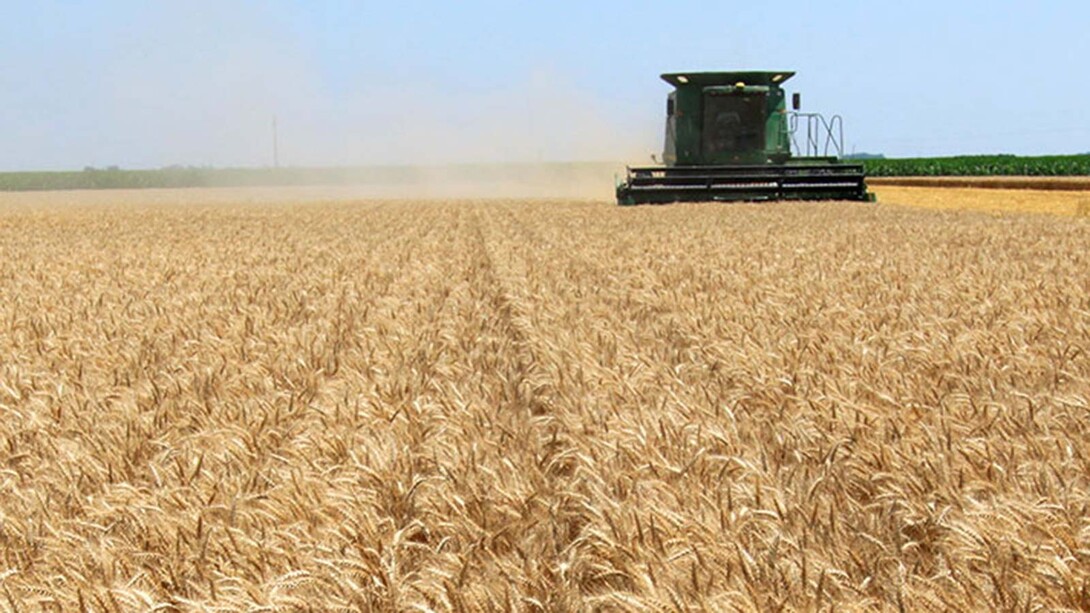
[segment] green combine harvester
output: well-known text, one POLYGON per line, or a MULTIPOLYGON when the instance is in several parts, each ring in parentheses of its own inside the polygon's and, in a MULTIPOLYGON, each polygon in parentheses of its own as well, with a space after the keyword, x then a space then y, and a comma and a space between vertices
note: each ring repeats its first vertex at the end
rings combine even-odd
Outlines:
POLYGON ((793 94, 792 111, 788 113, 782 84, 796 73, 749 71, 678 73, 662 74, 662 79, 676 88, 667 97, 666 135, 662 166, 628 167, 626 180, 616 187, 617 202, 622 205, 709 201, 841 200, 874 201, 866 189, 864 165, 843 162, 843 121, 838 115, 827 119, 818 113, 800 113, 800 94, 793 94))

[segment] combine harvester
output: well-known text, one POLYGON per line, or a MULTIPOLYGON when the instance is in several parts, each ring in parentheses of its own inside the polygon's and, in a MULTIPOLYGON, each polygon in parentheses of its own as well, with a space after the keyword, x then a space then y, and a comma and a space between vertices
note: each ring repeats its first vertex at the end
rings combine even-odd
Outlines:
POLYGON ((783 85, 795 72, 704 72, 663 74, 661 78, 676 88, 667 98, 666 139, 661 166, 627 168, 627 179, 615 189, 619 205, 706 201, 846 200, 874 201, 873 195, 867 192, 863 164, 843 162, 843 122, 839 115, 826 119, 818 113, 801 113, 799 93, 792 96, 793 112, 787 112, 783 85))

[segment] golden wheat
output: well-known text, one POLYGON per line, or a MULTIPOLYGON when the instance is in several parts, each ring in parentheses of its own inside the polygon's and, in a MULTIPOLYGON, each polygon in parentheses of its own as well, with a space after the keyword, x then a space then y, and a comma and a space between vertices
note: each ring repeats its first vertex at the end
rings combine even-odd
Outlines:
POLYGON ((863 204, 687 205, 622 209, 604 203, 531 201, 259 203, 174 193, 114 195, 114 202, 9 202, 0 209, 0 604, 8 610, 348 610, 807 610, 1084 609, 1090 606, 1090 274, 1090 223, 1041 215, 994 216, 863 204))
POLYGON ((1050 191, 1034 189, 978 189, 962 187, 910 186, 899 184, 876 184, 871 186, 882 204, 895 204, 945 210, 974 210, 999 214, 1032 212, 1081 217, 1090 217, 1090 190, 1078 191, 1050 191))

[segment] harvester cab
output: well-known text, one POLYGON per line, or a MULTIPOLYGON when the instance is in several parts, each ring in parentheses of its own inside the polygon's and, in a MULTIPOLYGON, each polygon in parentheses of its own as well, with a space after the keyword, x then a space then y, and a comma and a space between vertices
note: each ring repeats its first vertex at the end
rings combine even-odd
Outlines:
POLYGON ((811 200, 873 200, 866 189, 863 165, 841 162, 843 150, 842 121, 838 115, 827 120, 820 114, 799 112, 799 95, 793 97, 793 111, 787 111, 783 83, 793 76, 793 72, 738 72, 665 73, 661 78, 675 88, 667 97, 665 142, 662 167, 628 167, 626 181, 616 187, 618 204, 666 203, 688 201, 811 200))

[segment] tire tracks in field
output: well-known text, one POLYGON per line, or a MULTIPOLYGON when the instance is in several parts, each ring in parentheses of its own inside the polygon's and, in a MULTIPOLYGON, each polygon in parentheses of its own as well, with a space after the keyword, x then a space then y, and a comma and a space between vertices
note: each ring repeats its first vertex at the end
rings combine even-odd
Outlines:
MULTIPOLYGON (((588 301, 591 318, 600 314, 617 326, 618 351, 631 351, 658 376, 660 388, 647 398, 633 398, 626 415, 603 416, 624 439, 617 440, 618 448, 638 462, 643 461, 650 472, 637 472, 630 475, 649 489, 656 487, 675 491, 683 487, 708 488, 700 507, 686 509, 670 506, 658 509, 633 501, 621 507, 654 527, 657 518, 662 526, 686 517, 691 528, 686 537, 672 540, 677 551, 702 551, 727 563, 722 568, 736 568, 742 555, 727 553, 732 542, 748 543, 735 531, 702 519, 722 514, 717 488, 704 453, 710 448, 732 454, 732 447, 714 436, 718 432, 727 433, 715 411, 720 401, 726 404, 733 396, 717 396, 723 389, 691 388, 696 383, 683 371, 694 369, 693 373, 716 373, 714 339, 681 311, 668 289, 674 285, 668 280, 677 273, 662 268, 650 271, 648 291, 626 291, 627 278, 609 259, 588 257, 594 250, 582 250, 560 230, 550 228, 548 232, 513 215, 510 242, 527 246, 551 267, 542 274, 551 281, 549 299, 568 306, 588 301), (564 282, 564 270, 574 270, 580 277, 577 286, 609 289, 583 297, 574 284, 564 282), (638 405, 673 408, 658 416, 638 405), (654 337, 636 335, 652 331, 654 337)), ((747 486, 730 479, 728 488, 739 504, 762 509, 759 485, 756 494, 747 486)), ((614 591, 640 592, 620 577, 640 573, 640 569, 618 567, 609 558, 600 566, 616 569, 614 591)), ((566 319, 586 339, 597 327, 592 319, 566 319)), ((675 566, 666 559, 658 559, 653 573, 665 582, 675 566)), ((606 534, 613 526, 608 510, 596 527, 606 534)), ((602 494, 595 499, 596 508, 609 508, 611 498, 602 494)), ((711 577, 715 575, 700 560, 701 571, 691 576, 711 577)), ((782 494, 777 489, 764 498, 766 505, 782 494)), ((602 475, 604 480, 616 479, 620 470, 602 475)), ((620 377, 624 375, 615 366, 608 374, 620 377)), ((578 380, 579 376, 569 370, 568 376, 578 380)), ((598 493, 607 492, 612 488, 604 487, 598 493)), ((628 386, 626 395, 635 391, 628 386)))
MULTIPOLYGON (((429 217, 428 230, 402 246, 399 275, 388 294, 401 299, 387 301, 378 313, 391 327, 378 333, 383 339, 382 375, 366 374, 373 380, 375 411, 366 427, 370 441, 381 439, 381 443, 364 452, 366 466, 359 471, 368 503, 381 519, 378 530, 364 520, 348 519, 353 534, 380 539, 380 560, 363 560, 382 584, 371 590, 365 601, 368 607, 387 609, 424 608, 442 600, 442 578, 457 571, 441 541, 451 533, 440 517, 441 500, 457 490, 457 483, 443 478, 446 450, 452 447, 459 414, 445 395, 444 383, 449 383, 451 332, 458 319, 457 309, 468 291, 464 282, 470 258, 465 253, 472 244, 465 227, 473 221, 461 212, 451 215, 437 209, 420 212, 429 217), (414 258, 413 246, 437 244, 444 254, 433 267, 430 258, 414 258)), ((344 559, 345 569, 360 560, 344 559)))
POLYGON ((525 465, 519 469, 532 477, 535 488, 514 547, 521 559, 523 576, 535 579, 520 586, 526 602, 547 610, 571 610, 578 607, 584 595, 581 589, 588 583, 571 570, 585 541, 583 530, 591 521, 592 508, 585 483, 587 457, 578 451, 554 377, 547 367, 548 351, 534 326, 526 288, 526 263, 524 258, 504 246, 511 243, 511 229, 498 218, 508 211, 492 208, 477 211, 476 230, 481 269, 495 310, 497 331, 507 337, 504 372, 497 373, 504 388, 504 403, 494 409, 507 413, 498 419, 512 425, 511 431, 500 435, 514 437, 513 445, 528 452, 520 457, 525 465))

